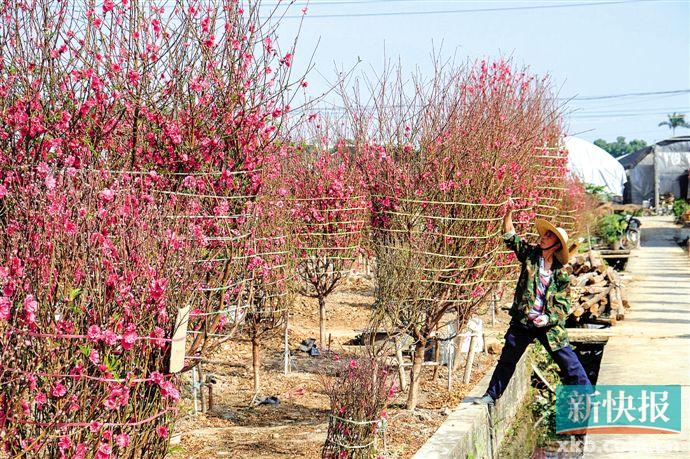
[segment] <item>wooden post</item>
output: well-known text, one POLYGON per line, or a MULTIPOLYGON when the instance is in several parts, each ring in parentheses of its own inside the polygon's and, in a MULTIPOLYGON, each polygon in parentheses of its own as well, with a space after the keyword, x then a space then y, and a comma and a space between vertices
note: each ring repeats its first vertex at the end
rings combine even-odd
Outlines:
POLYGON ((205 384, 204 378, 204 374, 201 367, 201 363, 197 366, 198 370, 198 391, 200 402, 201 412, 206 414, 207 408, 206 399, 203 388, 205 384))
POLYGON ((284 375, 288 375, 290 372, 290 354, 288 338, 288 324, 286 319, 284 334, 284 375))
POLYGON ((495 327, 496 313, 498 300, 496 294, 494 290, 492 297, 493 295, 492 302, 492 307, 491 312, 492 310, 491 321, 491 325, 495 327))
POLYGON ((212 382, 207 384, 208 390, 208 397, 207 410, 212 412, 214 404, 213 391, 213 386, 212 382))
POLYGON ((432 381, 436 381, 438 375, 438 371, 440 366, 440 342, 437 337, 433 342, 435 343, 434 356, 434 361, 437 365, 434 368, 433 374, 432 377, 432 381))
MULTIPOLYGON (((387 429, 385 427, 382 432, 383 450, 383 451, 387 451, 387 440, 386 433, 387 429)), ((385 420, 384 421, 385 423, 385 420)))
POLYGON ((452 388, 452 384, 453 372, 455 367, 454 363, 455 363, 456 354, 457 354, 454 344, 455 340, 453 339, 448 342, 447 353, 447 359, 448 377, 447 388, 449 392, 452 388))
POLYGON ((591 250, 591 244, 592 246, 591 238, 590 229, 589 225, 587 225, 587 229, 588 245, 588 249, 591 250))
POLYGON ((255 397, 259 395, 258 394, 260 389, 260 367, 261 353, 260 342, 257 336, 253 336, 251 339, 252 359, 253 377, 253 386, 255 397))
POLYGON ((197 366, 192 369, 192 394, 194 410, 194 415, 198 414, 199 410, 198 391, 198 380, 199 382, 197 366))
POLYGON ((463 383, 468 384, 470 381, 472 369, 472 366, 474 358, 474 354, 476 343, 476 335, 472 334, 470 340, 466 364, 464 371, 463 379, 463 383))

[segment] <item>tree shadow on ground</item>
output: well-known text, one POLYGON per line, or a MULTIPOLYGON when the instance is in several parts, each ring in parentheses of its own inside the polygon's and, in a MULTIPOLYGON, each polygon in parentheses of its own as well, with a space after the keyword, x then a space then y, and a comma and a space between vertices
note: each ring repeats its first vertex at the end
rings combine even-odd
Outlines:
POLYGON ((264 428, 269 427, 278 427, 287 425, 294 426, 311 426, 328 421, 328 410, 310 407, 284 400, 278 405, 262 405, 250 407, 219 403, 215 405, 213 411, 207 413, 207 417, 216 417, 224 419, 237 426, 264 428))
POLYGON ((643 248, 656 247, 678 247, 676 240, 680 233, 679 228, 661 228, 655 227, 653 228, 642 228, 641 235, 641 245, 643 248))

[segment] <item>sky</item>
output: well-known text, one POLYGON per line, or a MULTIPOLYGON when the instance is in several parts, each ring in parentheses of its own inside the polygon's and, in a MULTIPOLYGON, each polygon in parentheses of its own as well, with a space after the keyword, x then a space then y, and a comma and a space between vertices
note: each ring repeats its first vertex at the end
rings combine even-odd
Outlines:
MULTIPOLYGON (((510 57, 516 66, 527 66, 537 75, 550 74, 554 89, 565 105, 567 133, 592 141, 600 137, 612 142, 618 136, 643 139, 650 143, 670 137, 671 130, 657 125, 671 112, 687 113, 690 120, 690 0, 597 0, 523 1, 406 0, 313 0, 307 3, 296 1, 282 20, 279 32, 281 41, 293 39, 301 24, 295 61, 296 72, 302 71, 313 55, 314 68, 308 75, 310 95, 318 95, 333 85, 337 79, 335 68, 354 69, 354 77, 381 69, 386 57, 401 61, 405 68, 431 72, 431 52, 440 48, 443 55, 455 55, 457 60, 510 57), (658 94, 617 96, 650 92, 658 94), (301 10, 307 6, 306 16, 301 10)), ((676 135, 690 135, 690 129, 677 129, 676 135)), ((263 8, 269 10, 275 1, 265 0, 263 8)), ((332 103, 334 96, 330 95, 324 101, 332 103)))

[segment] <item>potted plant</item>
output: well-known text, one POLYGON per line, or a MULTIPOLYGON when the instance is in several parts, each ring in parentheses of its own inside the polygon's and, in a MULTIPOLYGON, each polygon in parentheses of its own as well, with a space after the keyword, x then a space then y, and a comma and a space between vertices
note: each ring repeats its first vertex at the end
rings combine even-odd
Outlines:
POLYGON ((672 210, 677 223, 682 223, 686 220, 685 216, 690 210, 690 203, 683 199, 678 199, 674 201, 672 210))
POLYGON ((597 233, 605 243, 609 245, 612 250, 620 250, 621 243, 621 238, 625 231, 625 220, 623 216, 616 214, 609 214, 601 217, 598 224, 597 233))

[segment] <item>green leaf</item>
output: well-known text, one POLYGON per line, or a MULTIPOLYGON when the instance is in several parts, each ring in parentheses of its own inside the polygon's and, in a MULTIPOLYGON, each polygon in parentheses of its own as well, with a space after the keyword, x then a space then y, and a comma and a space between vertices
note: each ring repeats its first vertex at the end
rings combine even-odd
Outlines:
POLYGON ((184 451, 181 445, 173 445, 168 447, 168 454, 172 454, 183 453, 184 451))
POLYGON ((79 345, 79 350, 87 357, 90 355, 91 347, 87 345, 79 345))
POLYGON ((73 288, 75 289, 71 289, 70 292, 69 297, 70 301, 74 301, 82 292, 82 289, 80 288, 73 288))
POLYGON ((113 374, 113 378, 118 379, 120 378, 119 373, 116 368, 116 367, 118 363, 116 359, 114 357, 110 356, 105 356, 103 360, 104 363, 109 372, 113 374))

